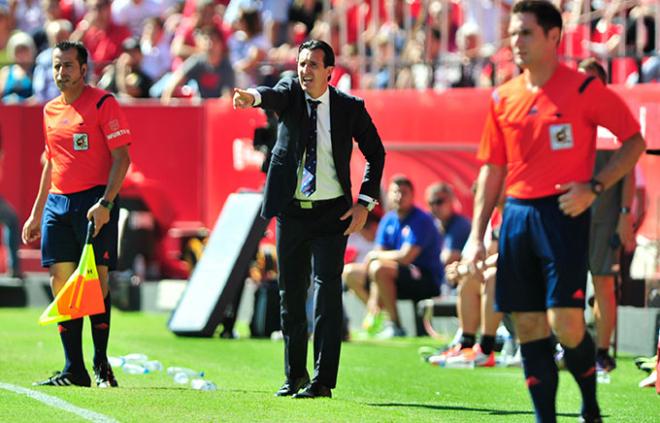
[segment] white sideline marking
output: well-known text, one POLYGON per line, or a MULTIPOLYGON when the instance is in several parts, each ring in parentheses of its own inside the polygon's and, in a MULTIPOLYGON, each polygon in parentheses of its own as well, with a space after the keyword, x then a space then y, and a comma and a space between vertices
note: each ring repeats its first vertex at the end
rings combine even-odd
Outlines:
POLYGON ((77 415, 84 419, 94 422, 107 423, 118 423, 118 421, 110 417, 93 411, 78 407, 70 403, 56 397, 45 394, 37 391, 14 385, 0 382, 0 388, 19 394, 22 394, 39 401, 49 406, 63 410, 77 415))

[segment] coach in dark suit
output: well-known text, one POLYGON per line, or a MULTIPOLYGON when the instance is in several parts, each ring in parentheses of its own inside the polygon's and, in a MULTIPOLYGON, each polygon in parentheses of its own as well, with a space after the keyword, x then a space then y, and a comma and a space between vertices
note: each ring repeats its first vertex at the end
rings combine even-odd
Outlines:
POLYGON ((345 94, 328 85, 334 64, 334 54, 330 46, 323 41, 311 40, 301 44, 298 55, 298 78, 283 78, 274 88, 262 87, 245 90, 234 89, 233 104, 236 109, 257 106, 274 111, 279 115, 278 138, 273 150, 267 177, 262 214, 265 218, 277 217, 277 249, 279 264, 279 284, 281 299, 281 319, 285 345, 285 382, 275 395, 299 398, 329 397, 336 384, 340 353, 342 320, 342 297, 341 278, 347 235, 363 228, 369 210, 375 205, 383 169, 385 152, 380 138, 362 100, 345 94), (311 383, 306 367, 308 337, 305 308, 306 296, 312 270, 315 289, 314 344, 315 369, 311 383), (367 162, 359 197, 354 204, 351 192, 350 163, 353 147, 354 138, 367 162))

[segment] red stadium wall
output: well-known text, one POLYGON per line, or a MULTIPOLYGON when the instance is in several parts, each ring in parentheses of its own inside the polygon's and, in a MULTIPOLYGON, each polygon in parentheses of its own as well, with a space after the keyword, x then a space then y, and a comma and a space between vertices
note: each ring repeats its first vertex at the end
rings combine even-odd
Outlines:
MULTIPOLYGON (((169 198, 178 220, 199 221, 208 226, 213 224, 227 195, 239 189, 260 189, 265 176, 259 171, 261 156, 251 149, 253 130, 266 122, 260 110, 234 111, 226 100, 216 100, 197 106, 165 107, 152 103, 124 106, 134 134, 134 142, 131 152, 134 163, 147 177, 161 182, 169 198)), ((465 213, 470 214, 472 209, 470 186, 477 173, 479 164, 473 158, 481 132, 490 92, 486 90, 459 89, 441 92, 429 91, 373 91, 356 93, 364 98, 388 151, 384 180, 388 180, 394 173, 405 173, 412 178, 417 188, 416 199, 422 206, 424 188, 434 181, 445 180, 454 185, 465 213)), ((40 171, 39 157, 43 147, 41 106, 0 106, 0 122, 5 154, 3 178, 0 182, 0 193, 16 207, 22 221, 28 215, 37 190, 40 171)), ((617 87, 636 115, 640 116, 647 140, 653 148, 660 148, 660 85, 649 84, 627 89, 617 87)), ((646 179, 649 201, 649 209, 642 232, 652 238, 657 238, 660 195, 660 158, 646 155, 641 163, 646 179)), ((358 190, 363 168, 358 150, 353 165, 353 188, 358 190)))

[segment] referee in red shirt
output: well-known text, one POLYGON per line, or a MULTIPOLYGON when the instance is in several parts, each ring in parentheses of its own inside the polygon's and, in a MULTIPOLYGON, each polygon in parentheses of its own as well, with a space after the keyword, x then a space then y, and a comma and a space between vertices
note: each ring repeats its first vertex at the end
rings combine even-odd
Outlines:
MULTIPOLYGON (((23 228, 23 240, 26 244, 41 237, 42 265, 49 268, 52 292, 56 295, 76 269, 86 236, 88 221, 93 221, 95 225, 93 244, 99 277, 105 300, 105 313, 90 316, 94 346, 94 370, 98 387, 118 386, 106 356, 110 323, 110 298, 108 290, 108 271, 116 267, 118 234, 118 209, 114 204, 130 162, 128 147, 131 142, 131 134, 124 116, 115 98, 107 92, 84 84, 87 70, 87 51, 82 43, 65 41, 57 44, 53 50, 53 76, 61 95, 47 103, 44 108, 45 161, 38 193, 31 213, 23 228)), ((38 385, 69 386, 91 386, 91 380, 84 364, 82 348, 82 318, 59 323, 58 327, 65 354, 65 368, 38 385)))
POLYGON ((586 331, 583 314, 587 277, 590 217, 589 208, 597 196, 631 170, 645 147, 638 124, 623 101, 598 80, 559 64, 557 53, 562 27, 561 13, 550 2, 543 0, 521 0, 514 5, 509 30, 515 61, 523 70, 522 75, 494 90, 477 158, 484 163, 480 171, 467 257, 473 264, 485 258, 483 242, 484 234, 503 182, 507 197, 501 230, 496 287, 496 309, 513 314, 520 343, 526 381, 539 422, 556 422, 555 400, 558 378, 550 335, 553 330, 565 350, 565 362, 580 388, 583 401, 581 421, 600 422, 601 416, 596 397, 595 348, 593 340, 586 331), (599 125, 607 128, 624 142, 608 164, 592 178, 596 143, 596 130, 599 125))

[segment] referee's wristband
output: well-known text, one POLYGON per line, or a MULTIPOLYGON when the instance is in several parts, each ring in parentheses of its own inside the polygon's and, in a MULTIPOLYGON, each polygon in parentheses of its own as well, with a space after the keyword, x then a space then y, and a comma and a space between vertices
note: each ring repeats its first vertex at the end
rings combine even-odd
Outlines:
POLYGON ((100 199, 98 203, 103 207, 107 208, 108 210, 112 210, 114 203, 110 201, 104 199, 100 199))

